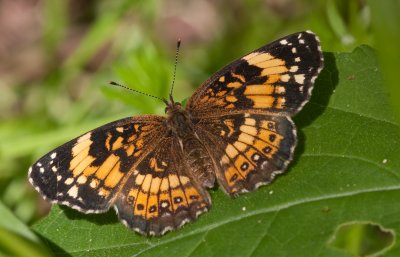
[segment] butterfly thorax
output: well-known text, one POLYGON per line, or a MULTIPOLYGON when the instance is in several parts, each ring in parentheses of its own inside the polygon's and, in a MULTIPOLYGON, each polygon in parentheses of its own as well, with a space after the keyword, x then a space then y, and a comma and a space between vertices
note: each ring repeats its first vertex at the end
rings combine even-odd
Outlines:
POLYGON ((167 118, 168 127, 171 133, 180 138, 185 138, 185 137, 193 134, 193 125, 191 121, 188 113, 182 107, 180 103, 178 103, 171 101, 167 106, 166 108, 167 118))
POLYGON ((167 122, 171 135, 177 139, 179 143, 190 172, 200 185, 207 187, 213 187, 215 182, 215 178, 212 161, 206 149, 199 138, 194 128, 194 126, 189 113, 183 109, 180 103, 177 103, 172 101, 166 106, 167 122))

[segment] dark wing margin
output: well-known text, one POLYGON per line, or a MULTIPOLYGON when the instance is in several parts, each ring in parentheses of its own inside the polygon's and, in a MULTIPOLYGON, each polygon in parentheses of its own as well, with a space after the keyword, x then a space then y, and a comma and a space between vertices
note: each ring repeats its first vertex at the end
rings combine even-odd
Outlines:
POLYGON ((207 191, 193 180, 190 175, 190 168, 183 157, 178 140, 173 137, 169 137, 161 142, 162 147, 156 149, 148 155, 135 169, 133 175, 129 177, 116 201, 115 207, 121 221, 127 226, 139 233, 145 235, 151 235, 160 236, 171 230, 179 228, 188 222, 195 220, 202 213, 206 212, 211 206, 211 200, 207 191))
POLYGON ((147 115, 127 118, 110 123, 88 132, 64 144, 45 155, 29 168, 28 179, 32 185, 46 200, 71 207, 85 213, 97 213, 107 211, 113 204, 114 199, 120 187, 126 180, 135 164, 152 149, 152 144, 157 145, 157 139, 161 138, 162 133, 165 129, 163 116, 147 115))
POLYGON ((211 78, 204 82, 189 100, 186 109, 194 116, 203 116, 210 113, 215 114, 216 109, 220 115, 235 112, 244 112, 251 109, 255 112, 270 114, 276 113, 291 116, 297 113, 310 98, 314 82, 323 67, 323 57, 318 37, 310 31, 304 31, 281 38, 252 52, 233 62, 215 74, 211 78))

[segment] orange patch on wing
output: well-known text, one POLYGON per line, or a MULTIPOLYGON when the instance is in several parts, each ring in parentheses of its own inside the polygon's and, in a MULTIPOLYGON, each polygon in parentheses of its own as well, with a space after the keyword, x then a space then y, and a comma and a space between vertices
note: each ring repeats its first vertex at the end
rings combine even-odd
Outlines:
POLYGON ((264 85, 261 84, 257 85, 250 85, 246 86, 244 93, 246 95, 271 95, 274 91, 274 87, 271 85, 264 85))
POLYGON ((130 156, 134 153, 135 147, 133 144, 131 144, 126 148, 126 152, 128 156, 130 156))
POLYGON ((142 150, 139 150, 135 152, 134 155, 136 157, 138 157, 142 152, 142 150))
POLYGON ((276 86, 275 89, 275 93, 278 94, 285 94, 286 92, 286 91, 285 87, 281 86, 276 86))
POLYGON ((241 180, 241 176, 239 172, 238 172, 234 166, 232 166, 225 170, 224 176, 225 174, 225 178, 229 186, 229 187, 233 187, 236 182, 236 181, 241 180))
POLYGON ((234 132, 235 130, 233 120, 225 120, 224 123, 227 127, 229 130, 228 136, 231 136, 234 132))
POLYGON ((108 175, 104 182, 105 186, 110 187, 108 188, 113 188, 119 183, 121 179, 124 175, 124 173, 120 172, 120 162, 118 162, 111 171, 108 175))
POLYGON ((85 170, 84 168, 83 174, 87 177, 88 177, 95 173, 99 167, 97 166, 91 166, 87 167, 85 170))
POLYGON ((139 192, 136 199, 134 209, 134 215, 137 215, 145 217, 147 206, 147 198, 148 200, 147 192, 145 193, 141 191, 139 191, 139 192))
POLYGON ((159 203, 163 204, 164 201, 164 203, 168 202, 168 203, 167 207, 163 207, 163 209, 165 209, 169 211, 170 212, 172 212, 173 211, 172 206, 171 200, 169 192, 165 192, 165 193, 160 192, 159 197, 159 203))
POLYGON ((270 54, 268 53, 254 52, 249 54, 246 56, 242 58, 248 61, 247 62, 251 65, 257 65, 258 63, 273 59, 274 57, 270 54))
POLYGON ((153 176, 151 174, 147 174, 145 177, 143 182, 142 183, 141 187, 141 191, 146 192, 146 193, 149 192, 151 184, 151 183, 153 176))
POLYGON ((148 131, 153 129, 153 125, 143 125, 141 128, 142 131, 148 131))
POLYGON ((260 122, 261 128, 263 128, 270 131, 277 131, 275 130, 276 124, 276 122, 274 121, 270 121, 264 120, 260 122), (270 125, 270 126, 267 125, 271 124, 270 125))
POLYGON ((181 188, 179 188, 171 190, 171 196, 173 203, 173 207, 175 211, 178 207, 179 207, 183 205, 186 206, 188 205, 184 192, 181 188), (178 199, 180 199, 180 202, 178 202, 178 199))
POLYGON ((89 139, 90 137, 90 133, 88 133, 83 136, 80 137, 77 142, 72 149, 72 156, 76 156, 82 152, 84 149, 86 153, 87 152, 88 152, 89 147, 92 143, 93 142, 89 139))
POLYGON ((150 168, 155 171, 158 172, 163 172, 165 169, 163 167, 159 167, 156 159, 155 158, 151 158, 150 161, 150 168))
POLYGON ((235 96, 231 95, 225 97, 226 101, 231 102, 236 102, 238 100, 235 96))
POLYGON ((158 215, 158 199, 157 194, 150 194, 149 198, 148 196, 147 209, 147 213, 146 217, 147 219, 157 217, 158 215))
POLYGON ((231 76, 238 79, 242 82, 245 82, 246 81, 244 76, 240 74, 238 74, 231 72, 231 76))
POLYGON ((206 95, 205 96, 201 98, 199 102, 202 103, 208 102, 209 101, 209 97, 210 96, 206 95))
POLYGON ((132 142, 137 139, 137 135, 135 134, 134 134, 128 138, 128 142, 132 142))
POLYGON ((220 91, 215 95, 219 97, 224 95, 228 92, 226 90, 222 90, 220 91))
POLYGON ((82 149, 79 153, 75 154, 73 154, 74 158, 72 159, 70 163, 69 168, 71 170, 75 169, 75 167, 85 159, 89 154, 89 147, 82 149))
POLYGON ((256 163, 252 160, 252 156, 256 153, 258 152, 253 148, 249 148, 245 153, 245 155, 250 162, 254 165, 256 165, 256 163))
POLYGON ((87 155, 73 170, 73 176, 76 177, 80 175, 95 159, 95 158, 89 155, 87 155))
POLYGON ((254 143, 255 137, 250 135, 246 133, 241 133, 238 138, 238 141, 242 142, 248 145, 252 145, 254 143))
POLYGON ((151 182, 150 191, 153 194, 157 194, 159 192, 160 188, 160 186, 162 179, 158 177, 154 177, 151 182))
POLYGON ((272 67, 263 69, 261 73, 261 76, 266 76, 274 74, 279 74, 287 72, 288 70, 286 66, 275 66, 277 67, 272 67))
POLYGON ((258 137, 263 140, 274 146, 278 147, 280 143, 283 138, 284 137, 280 135, 275 132, 272 132, 264 129, 260 129, 258 137), (274 140, 271 142, 270 138, 271 136, 274 137, 274 140))
POLYGON ((190 188, 185 188, 185 194, 187 197, 189 204, 193 202, 194 201, 200 201, 202 197, 201 196, 194 187, 188 187, 190 188), (197 199, 191 199, 194 198, 190 196, 192 196, 197 197, 197 199))
POLYGON ((276 108, 281 109, 283 109, 285 106, 285 102, 286 102, 285 98, 281 97, 278 97, 276 101, 276 108))
POLYGON ((136 141, 136 145, 138 149, 139 147, 139 149, 143 147, 144 142, 143 139, 140 139, 136 141))
POLYGON ((111 133, 107 133, 107 137, 105 141, 105 146, 109 151, 111 148, 110 141, 112 137, 111 133))
POLYGON ((270 96, 260 95, 251 95, 253 96, 248 96, 246 97, 253 101, 253 108, 271 108, 273 105, 274 101, 274 97, 270 96))
POLYGON ((277 59, 272 59, 259 62, 254 64, 256 66, 263 69, 273 67, 285 65, 285 61, 275 58, 277 59))
POLYGON ((247 174, 249 171, 254 169, 254 167, 253 163, 249 162, 243 155, 239 155, 234 162, 235 167, 239 170, 245 174, 247 174), (246 164, 249 166, 245 169, 242 169, 242 165, 244 164, 246 164))
POLYGON ((115 150, 121 148, 122 146, 123 137, 118 137, 117 140, 116 139, 112 146, 112 150, 115 150))
POLYGON ((265 83, 269 84, 273 84, 280 80, 281 76, 280 74, 271 74, 270 76, 269 74, 267 81, 265 83))
POLYGON ((239 82, 230 82, 232 83, 228 83, 227 86, 229 88, 238 88, 242 86, 243 84, 239 82))
POLYGON ((111 154, 103 163, 99 168, 96 173, 96 177, 102 180, 104 180, 106 177, 111 171, 119 160, 119 157, 113 154, 111 154))

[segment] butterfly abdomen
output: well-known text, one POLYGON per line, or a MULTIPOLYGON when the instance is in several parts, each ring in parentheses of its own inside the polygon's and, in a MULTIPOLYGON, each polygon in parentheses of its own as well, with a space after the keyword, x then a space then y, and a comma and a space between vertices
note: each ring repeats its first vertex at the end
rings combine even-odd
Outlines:
POLYGON ((186 160, 189 166, 191 175, 197 179, 197 180, 202 186, 210 188, 214 186, 215 182, 215 177, 212 164, 212 161, 210 157, 207 153, 203 145, 199 141, 199 140, 192 136, 186 138, 182 141, 183 143, 183 150, 186 157, 186 160))

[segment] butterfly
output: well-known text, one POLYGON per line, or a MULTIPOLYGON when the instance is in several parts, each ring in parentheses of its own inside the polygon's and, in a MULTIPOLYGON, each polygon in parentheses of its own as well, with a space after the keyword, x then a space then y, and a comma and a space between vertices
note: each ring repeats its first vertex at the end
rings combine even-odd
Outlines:
POLYGON ((231 63, 206 80, 189 99, 185 108, 171 97, 166 103, 166 117, 155 115, 134 116, 112 122, 88 132, 64 144, 45 155, 30 167, 28 177, 31 184, 44 198, 54 203, 65 205, 84 213, 103 213, 114 207, 121 222, 138 233, 158 236, 196 219, 211 208, 211 200, 207 190, 217 183, 227 195, 232 196, 251 191, 274 180, 276 175, 284 172, 292 158, 296 144, 296 127, 291 117, 300 111, 310 98, 314 82, 323 67, 323 57, 318 37, 310 31, 304 31, 281 38, 254 51, 231 63))

